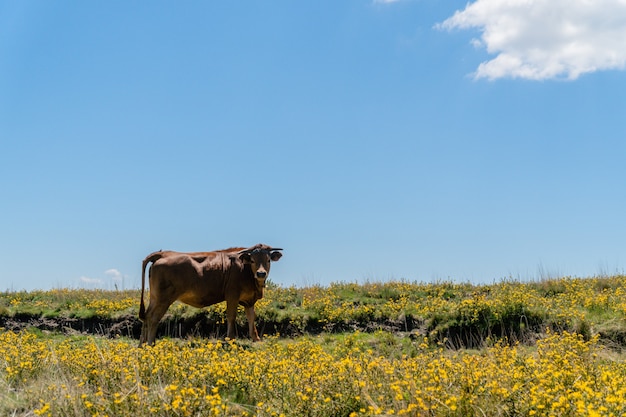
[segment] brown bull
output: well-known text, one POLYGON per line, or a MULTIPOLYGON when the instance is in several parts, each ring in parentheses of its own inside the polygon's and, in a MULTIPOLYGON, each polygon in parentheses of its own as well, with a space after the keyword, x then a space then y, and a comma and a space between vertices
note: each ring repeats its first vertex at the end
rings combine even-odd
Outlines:
POLYGON ((177 300, 192 306, 199 308, 226 301, 227 327, 227 338, 236 337, 235 322, 238 304, 244 305, 249 327, 249 334, 253 341, 260 340, 254 323, 255 317, 254 305, 258 299, 262 298, 266 280, 270 270, 270 261, 278 261, 282 255, 279 248, 259 244, 249 248, 233 248, 211 252, 201 252, 185 253, 170 251, 161 251, 152 253, 145 258, 142 265, 142 287, 139 317, 143 323, 139 346, 144 343, 153 344, 155 340, 158 324, 170 305, 177 300), (147 310, 144 303, 145 269, 148 263, 152 263, 149 271, 150 293, 150 300, 147 310))

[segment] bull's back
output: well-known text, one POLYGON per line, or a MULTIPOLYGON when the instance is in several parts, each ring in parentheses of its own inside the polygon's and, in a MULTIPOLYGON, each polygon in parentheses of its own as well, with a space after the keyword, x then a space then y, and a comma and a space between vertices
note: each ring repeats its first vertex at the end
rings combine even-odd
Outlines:
POLYGON ((196 307, 203 307, 220 302, 225 300, 224 290, 225 284, 224 264, 228 261, 226 254, 213 252, 197 252, 195 253, 176 253, 152 263, 150 278, 151 291, 155 291, 172 301, 177 300, 196 307))

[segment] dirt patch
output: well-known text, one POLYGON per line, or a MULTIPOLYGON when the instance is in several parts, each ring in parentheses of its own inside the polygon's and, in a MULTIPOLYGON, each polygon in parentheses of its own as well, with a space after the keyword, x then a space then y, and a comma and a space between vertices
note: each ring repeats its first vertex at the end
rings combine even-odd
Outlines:
MULTIPOLYGON (((108 337, 128 337, 138 339, 141 332, 142 323, 137 316, 127 315, 118 317, 114 319, 97 317, 87 318, 59 318, 37 317, 26 315, 17 315, 12 317, 0 316, 0 328, 15 331, 32 328, 52 332, 64 334, 90 334, 108 337)), ((392 332, 412 332, 420 326, 412 320, 369 322, 365 323, 355 322, 327 323, 309 322, 302 326, 298 326, 288 321, 271 321, 257 320, 257 327, 260 334, 273 335, 277 334, 283 337, 293 337, 305 334, 319 334, 325 332, 335 333, 353 331, 370 332, 380 330, 392 332)), ((227 330, 226 324, 209 319, 206 315, 198 314, 185 318, 166 316, 159 325, 157 337, 165 336, 179 338, 200 337, 224 338, 227 330)), ((247 337, 248 332, 246 323, 238 323, 237 330, 238 337, 247 337)))
MULTIPOLYGON (((449 326, 442 330, 434 327, 430 324, 412 317, 405 317, 401 320, 386 320, 359 322, 353 321, 330 323, 322 323, 312 320, 297 324, 289 320, 277 321, 257 319, 257 327, 261 335, 280 335, 280 337, 294 337, 307 334, 314 335, 323 333, 368 332, 383 331, 417 338, 428 336, 429 340, 444 344, 451 349, 476 348, 482 346, 487 337, 531 344, 539 337, 540 328, 535 326, 516 333, 507 333, 505 328, 490 328, 486 334, 484 330, 458 326, 449 326)), ((134 315, 125 315, 114 318, 93 317, 89 318, 59 318, 40 317, 22 314, 13 316, 0 316, 0 328, 15 331, 32 328, 48 332, 71 335, 80 334, 92 334, 111 338, 124 337, 139 339, 141 332, 142 322, 134 315)), ((166 315, 159 325, 157 338, 165 337, 178 338, 203 337, 220 339, 226 337, 227 327, 225 322, 217 321, 199 311, 198 313, 188 317, 177 317, 166 315)), ((626 332, 618 328, 604 328, 596 331, 604 345, 614 350, 623 350, 626 346, 626 332)), ((249 337, 245 320, 237 323, 236 330, 239 338, 249 337)))
POLYGON ((117 319, 89 318, 59 318, 38 317, 19 315, 12 317, 0 317, 0 328, 15 331, 32 328, 40 330, 65 334, 92 334, 113 337, 117 336, 136 337, 138 338, 141 330, 141 322, 136 318, 131 316, 121 317, 117 319))

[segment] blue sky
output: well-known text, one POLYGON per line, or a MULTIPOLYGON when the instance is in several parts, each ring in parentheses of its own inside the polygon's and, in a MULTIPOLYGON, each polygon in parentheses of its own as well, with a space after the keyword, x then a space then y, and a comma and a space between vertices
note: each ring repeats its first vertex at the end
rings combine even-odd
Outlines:
POLYGON ((444 280, 490 283, 508 277, 522 280, 561 275, 584 276, 622 272, 626 263, 626 98, 626 4, 617 0, 598 2, 549 0, 405 1, 143 2, 1 1, 0 6, 0 290, 69 287, 139 287, 142 258, 154 250, 200 251, 265 243, 284 248, 284 257, 272 268, 271 280, 282 285, 325 285, 333 281, 444 280))

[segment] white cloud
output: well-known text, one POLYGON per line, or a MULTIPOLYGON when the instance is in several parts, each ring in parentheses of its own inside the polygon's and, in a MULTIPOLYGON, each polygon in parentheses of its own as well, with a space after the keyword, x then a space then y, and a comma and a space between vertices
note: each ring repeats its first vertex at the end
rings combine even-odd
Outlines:
POLYGON ((471 40, 473 45, 486 48, 487 52, 497 56, 491 60, 481 63, 474 74, 476 78, 496 79, 501 78, 520 78, 536 80, 556 78, 574 80, 582 74, 603 70, 622 69, 626 68, 626 0, 477 0, 435 27, 442 29, 480 29, 480 39, 471 40))
POLYGON ((112 284, 117 288, 118 282, 124 284, 124 279, 127 277, 118 270, 114 268, 104 271, 105 278, 94 278, 86 276, 82 276, 78 279, 82 284, 98 288, 105 287, 110 288, 112 284))
POLYGON ((83 283, 91 285, 97 285, 102 284, 102 280, 97 278, 92 278, 84 276, 82 276, 79 278, 82 283, 83 283))
POLYGON ((123 279, 123 275, 116 269, 112 268, 105 271, 104 273, 108 276, 113 280, 116 281, 120 281, 123 279))

